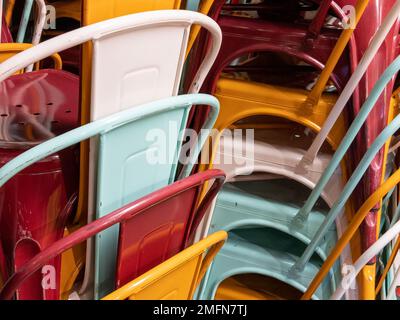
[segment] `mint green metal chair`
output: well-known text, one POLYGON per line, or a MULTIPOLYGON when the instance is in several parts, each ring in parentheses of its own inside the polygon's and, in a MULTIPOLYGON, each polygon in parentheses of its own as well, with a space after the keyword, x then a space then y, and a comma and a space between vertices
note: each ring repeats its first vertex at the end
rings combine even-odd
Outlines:
MULTIPOLYGON (((217 290, 222 281, 234 275, 253 273, 271 277, 286 283, 300 291, 304 292, 322 264, 322 260, 316 255, 307 264, 304 270, 300 276, 296 278, 287 277, 293 264, 304 249, 305 245, 296 239, 286 234, 274 229, 264 228, 253 228, 249 227, 245 229, 236 229, 229 232, 229 239, 224 246, 213 262, 205 277, 198 296, 199 299, 213 299, 217 290)), ((328 299, 336 286, 332 281, 327 277, 312 299, 328 299)))
MULTIPOLYGON (((246 237, 240 241, 234 241, 231 235, 228 241, 227 246, 219 255, 205 277, 198 298, 203 299, 212 299, 220 283, 228 277, 235 275, 247 273, 257 273, 277 279, 286 283, 301 291, 304 291, 337 241, 337 231, 335 226, 331 226, 321 245, 317 248, 312 262, 307 264, 306 270, 298 277, 291 277, 290 270, 293 264, 300 256, 323 221, 330 208, 322 200, 310 214, 309 223, 296 231, 290 230, 290 223, 308 196, 309 189, 295 181, 282 178, 270 179, 272 180, 244 181, 225 184, 217 199, 210 226, 209 233, 222 229, 228 232, 235 232, 239 229, 245 230, 246 237), (260 232, 262 228, 269 231, 260 232)), ((326 278, 330 285, 323 285, 314 298, 319 299, 328 298, 341 279, 339 261, 330 276, 326 278)))
MULTIPOLYGON (((212 96, 201 94, 193 94, 164 99, 125 110, 83 126, 51 139, 28 150, 9 162, 0 169, 0 187, 16 174, 35 162, 68 147, 90 138, 96 137, 99 142, 97 161, 97 190, 96 204, 97 216, 103 216, 149 193, 173 182, 177 174, 177 166, 189 112, 192 105, 202 105, 211 107, 211 112, 203 129, 211 129, 216 119, 219 109, 218 101, 212 96), (152 156, 165 154, 165 162, 154 163, 152 156), (161 134, 162 141, 155 141, 154 132, 161 134), (177 126, 177 130, 171 130, 170 124, 177 126), (165 143, 170 143, 167 149, 165 143)), ((94 297, 104 296, 114 290, 114 280, 118 239, 118 225, 97 235, 95 243, 94 297)), ((200 136, 186 164, 181 171, 180 177, 184 177, 189 174, 198 156, 201 147, 207 138, 205 134, 200 136)))

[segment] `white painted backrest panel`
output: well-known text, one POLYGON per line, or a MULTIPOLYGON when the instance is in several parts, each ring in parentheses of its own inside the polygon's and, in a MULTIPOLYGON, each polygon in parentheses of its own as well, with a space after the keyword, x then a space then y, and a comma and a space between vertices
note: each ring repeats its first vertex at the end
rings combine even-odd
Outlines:
POLYGON ((152 25, 141 28, 134 28, 116 33, 94 40, 93 58, 91 120, 96 120, 127 108, 133 107, 144 103, 171 96, 177 95, 181 76, 190 27, 190 23, 180 22, 172 25, 168 24, 152 25))

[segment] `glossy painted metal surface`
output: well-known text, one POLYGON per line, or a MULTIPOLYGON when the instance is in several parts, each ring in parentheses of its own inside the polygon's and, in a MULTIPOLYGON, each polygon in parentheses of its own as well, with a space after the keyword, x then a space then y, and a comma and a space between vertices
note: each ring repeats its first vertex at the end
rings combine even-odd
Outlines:
MULTIPOLYGON (((398 54, 398 38, 400 21, 397 21, 370 65, 364 77, 359 84, 358 88, 353 97, 353 114, 357 115, 363 103, 370 94, 379 77, 398 54)), ((357 137, 352 155, 353 159, 353 168, 360 160, 362 156, 371 145, 374 140, 387 124, 390 100, 393 89, 394 77, 377 101, 375 107, 370 114, 361 132, 357 137)), ((359 61, 369 44, 371 39, 396 0, 373 0, 367 9, 365 17, 361 20, 359 26, 356 30, 354 35, 357 43, 357 60, 359 61)), ((374 192, 381 182, 384 174, 383 168, 384 148, 378 154, 372 163, 363 181, 362 186, 359 187, 356 198, 356 205, 360 206, 367 197, 374 192)), ((363 237, 362 242, 364 251, 375 242, 377 235, 377 223, 378 211, 380 206, 378 203, 367 217, 363 227, 363 237)), ((338 0, 338 3, 353 4, 355 0, 351 1, 338 0)))
MULTIPOLYGON (((99 45, 102 39, 96 39, 97 51, 90 43, 84 45, 83 64, 84 68, 82 76, 82 110, 81 119, 82 123, 87 123, 118 109, 134 106, 143 102, 178 94, 179 86, 187 43, 190 29, 193 24, 197 24, 209 31, 212 36, 212 47, 197 71, 197 75, 188 92, 193 93, 198 92, 217 55, 221 41, 221 36, 219 27, 213 20, 201 14, 189 11, 163 10, 129 15, 132 20, 149 17, 147 23, 143 21, 140 27, 131 29, 132 35, 141 44, 142 54, 134 40, 128 41, 116 32, 115 43, 107 48, 108 39, 103 39, 104 46, 99 45), (120 75, 119 79, 106 84, 108 78, 106 73, 103 77, 99 76, 102 71, 107 72, 102 66, 115 64, 115 48, 117 44, 122 47, 119 51, 121 55, 118 65, 119 69, 129 69, 116 74, 120 75), (147 32, 152 31, 158 35, 159 39, 150 41, 147 32), (109 106, 103 103, 109 99, 115 100, 114 110, 110 110, 109 106), (92 65, 93 54, 104 59, 98 64, 92 65), (137 59, 131 59, 130 49, 136 48, 137 59), (148 86, 140 80, 140 71, 145 75, 142 79, 148 80, 148 86), (104 95, 108 93, 108 88, 115 88, 115 94, 109 93, 105 100, 104 95), (132 77, 127 80, 122 76, 127 72, 132 73, 132 77), (91 78, 95 74, 101 81, 102 86, 91 78), (167 50, 170 55, 164 55, 163 50, 167 50), (111 62, 106 64, 105 57, 111 62), (130 69, 128 68, 127 61, 130 61, 130 69), (93 66, 98 66, 97 73, 93 66), (124 98, 119 98, 122 91, 124 98), (136 74, 130 70, 138 70, 136 74), (145 24, 148 29, 143 29, 145 24), (136 78, 137 84, 133 85, 136 78), (124 106, 120 106, 123 100, 124 106)), ((83 143, 81 153, 81 177, 78 213, 87 212, 87 203, 90 202, 91 193, 87 184, 90 168, 88 156, 88 145, 83 143)), ((91 2, 93 16, 97 9, 97 2, 91 2)), ((114 72, 114 67, 110 67, 109 72, 114 72)), ((88 21, 84 21, 85 26, 90 21, 88 14, 88 21)))
MULTIPOLYGON (((206 196, 200 201, 200 192, 204 185, 205 179, 191 188, 181 192, 177 192, 175 196, 157 205, 147 209, 144 215, 136 216, 128 221, 121 222, 120 228, 116 280, 116 288, 124 285, 163 261, 171 257, 192 243, 194 238, 197 227, 223 184, 224 176, 221 170, 215 170, 214 175, 211 177, 216 179, 206 196), (162 216, 159 212, 163 212, 162 216)), ((186 179, 192 178, 194 182, 199 179, 196 175, 186 179)))
MULTIPOLYGON (((24 43, 1 43, 0 46, 0 62, 2 62, 19 53, 32 47, 33 46, 32 44, 24 43)), ((63 65, 60 55, 56 53, 56 54, 51 55, 50 59, 51 58, 54 65, 54 69, 61 70, 63 65)), ((26 70, 21 70, 17 72, 15 73, 22 73, 26 70)), ((36 69, 38 69, 39 65, 40 64, 36 64, 36 69)))
MULTIPOLYGON (((340 197, 327 215, 326 219, 314 236, 311 242, 293 268, 293 274, 300 273, 305 263, 310 259, 318 245, 322 240, 324 235, 333 223, 342 207, 350 197, 378 152, 400 127, 400 118, 398 115, 379 135, 365 154, 343 190, 340 197)), ((331 162, 324 173, 304 206, 293 223, 297 225, 304 223, 308 212, 303 209, 318 199, 323 187, 331 175, 350 146, 357 134, 359 126, 363 124, 368 115, 387 85, 400 68, 400 57, 398 57, 385 71, 374 87, 373 90, 350 127, 348 132, 333 157, 331 162)), ((373 285, 373 299, 375 298, 374 287, 373 285)))
MULTIPOLYGON (((326 3, 322 6, 315 19, 310 26, 302 24, 294 24, 290 22, 272 21, 231 16, 221 15, 221 11, 225 2, 223 1, 215 1, 214 5, 210 12, 210 16, 216 19, 221 27, 224 37, 220 53, 202 89, 203 92, 214 92, 221 72, 230 63, 235 59, 247 53, 261 51, 266 51, 282 53, 299 59, 320 70, 324 68, 324 64, 328 59, 339 37, 341 30, 331 30, 325 29, 319 30, 320 22, 327 13, 327 8, 326 3)), ((347 53, 340 59, 339 64, 332 75, 332 79, 339 90, 343 86, 349 75, 350 71, 348 67, 351 61, 347 53)), ((196 115, 194 118, 193 128, 198 128, 202 120, 200 115, 196 115)), ((332 7, 338 16, 342 17, 343 13, 333 1, 332 7)), ((353 42, 351 39, 350 44, 350 56, 353 49, 353 42)), ((199 55, 206 49, 200 47, 198 49, 199 55)), ((207 43, 205 35, 203 35, 202 42, 207 43)), ((193 65, 197 64, 195 57, 193 65)), ((344 43, 348 40, 343 37, 344 43)), ((334 67, 336 63, 331 64, 334 67)), ((339 57, 335 52, 335 56, 339 57)))
MULTIPOLYGON (((302 248, 302 244, 289 236, 285 236, 277 232, 273 232, 267 229, 253 229, 249 227, 244 229, 239 229, 229 232, 229 238, 209 269, 198 292, 197 298, 206 300, 213 299, 219 285, 226 279, 235 275, 253 273, 270 277, 279 280, 296 289, 302 292, 306 290, 308 284, 319 269, 320 261, 317 256, 308 263, 302 274, 296 278, 288 277, 288 271, 290 266, 298 255, 302 248)), ((313 296, 313 299, 328 299, 334 290, 335 285, 330 279, 326 279, 323 284, 313 296)))
POLYGON ((376 203, 380 202, 385 195, 400 182, 400 170, 398 170, 390 176, 364 203, 356 213, 348 228, 339 240, 330 254, 313 280, 302 298, 305 300, 311 298, 315 291, 324 279, 333 265, 340 255, 343 249, 352 238, 357 230, 362 224, 365 218, 376 203))
MULTIPOLYGON (((216 83, 222 70, 235 59, 247 53, 262 51, 276 52, 285 54, 296 57, 318 69, 322 69, 340 35, 340 30, 329 30, 325 29, 318 37, 318 43, 311 47, 305 47, 304 42, 308 35, 308 30, 307 25, 295 25, 290 23, 265 21, 257 19, 229 16, 219 16, 218 21, 224 36, 220 52, 218 57, 207 79, 205 90, 214 91, 216 83)), ((342 66, 337 69, 333 77, 336 85, 340 90, 348 77, 349 70, 346 70, 346 65, 349 65, 349 61, 345 57, 341 62, 342 66)))
POLYGON ((1 30, 1 43, 9 43, 13 42, 12 36, 9 29, 7 24, 4 18, 3 18, 1 22, 2 23, 1 30))
MULTIPOLYGON (((219 170, 211 170, 206 172, 194 175, 170 185, 143 197, 83 227, 64 238, 54 243, 38 254, 25 264, 21 269, 14 273, 0 292, 0 299, 11 299, 20 286, 51 259, 58 256, 63 252, 116 224, 143 216, 147 214, 148 210, 153 210, 153 208, 159 206, 163 209, 163 204, 173 200, 181 194, 191 190, 196 190, 207 181, 215 179, 214 186, 215 186, 209 194, 209 199, 203 201, 204 206, 212 200, 222 185, 224 178, 223 172, 219 170)), ((154 225, 158 224, 158 220, 153 220, 154 225)), ((166 252, 159 251, 160 256, 166 252)), ((202 206, 200 206, 198 211, 200 214, 202 206)), ((163 214, 165 212, 160 210, 159 214, 163 214)), ((193 217, 195 222, 199 217, 193 217)), ((191 228, 187 230, 190 235, 191 228)))
MULTIPOLYGON (((73 214, 78 180, 78 165, 76 149, 69 149, 53 155, 31 166, 15 176, 0 189, 1 197, 1 211, 0 218, 1 244, 6 258, 7 274, 10 275, 34 255, 62 237, 67 220, 73 214)), ((41 70, 39 71, 13 76, 0 83, 0 105, 1 109, 0 130, 1 134, 0 145, 0 165, 3 166, 25 150, 53 137, 79 126, 79 78, 64 71, 54 70, 41 70)), ((18 290, 18 297, 22 299, 36 299, 42 296, 40 279, 36 276, 18 290)), ((58 290, 48 290, 43 298, 48 299, 57 299, 59 295, 58 290)), ((60 259, 56 258, 52 262, 56 269, 57 284, 60 279, 60 259)))
MULTIPOLYGON (((0 170, 0 185, 5 183, 15 175, 33 164, 59 151, 64 150, 82 141, 100 135, 99 153, 101 156, 104 149, 110 150, 110 144, 115 147, 112 153, 99 157, 99 174, 97 181, 97 189, 98 195, 95 207, 106 214, 112 211, 104 212, 107 208, 120 204, 117 208, 121 207, 124 201, 129 196, 138 198, 160 187, 168 184, 170 175, 175 172, 171 170, 177 165, 177 157, 180 153, 181 144, 175 144, 173 153, 174 157, 164 165, 147 161, 139 162, 140 166, 134 166, 138 162, 128 161, 123 167, 119 167, 114 172, 121 173, 105 177, 104 168, 110 168, 115 162, 119 165, 129 151, 134 153, 139 145, 131 144, 132 134, 136 137, 142 136, 141 141, 145 141, 145 135, 154 129, 155 122, 168 125, 167 119, 171 119, 172 114, 175 118, 180 116, 181 123, 179 127, 184 129, 188 112, 192 105, 205 104, 213 107, 214 112, 210 117, 209 121, 205 128, 210 129, 215 121, 218 111, 218 101, 212 96, 199 94, 180 96, 160 100, 137 107, 125 110, 118 113, 64 133, 40 144, 22 153, 17 157, 5 164, 0 170), (124 198, 112 200, 113 192, 121 185, 128 188, 122 188, 124 198), (124 184, 117 179, 124 179, 123 168, 127 168, 126 174, 132 177, 124 184), (112 185, 113 181, 117 183, 110 195, 101 193, 112 185), (103 205, 104 199, 112 202, 105 203, 107 207, 103 205), (114 142, 112 138, 117 138, 119 142, 114 142), (159 172, 163 173, 162 177, 157 176, 159 172), (164 173, 168 173, 167 179, 164 173), (138 181, 142 182, 140 187, 138 181)), ((116 250, 118 239, 118 226, 114 226, 109 239, 103 237, 101 240, 107 253, 100 251, 97 245, 97 252, 102 254, 102 258, 109 258, 104 264, 97 265, 109 270, 115 270, 116 250), (115 257, 111 252, 115 247, 115 257)), ((198 156, 199 148, 195 148, 189 157, 188 163, 181 172, 184 176, 191 172, 191 168, 198 156)), ((99 275, 105 274, 105 278, 97 277, 102 281, 95 286, 98 295, 100 287, 102 291, 110 280, 109 275, 115 272, 108 273, 103 270, 101 274, 92 272, 92 274, 99 275)), ((151 147, 149 152, 163 153, 165 145, 153 144, 150 142, 151 147)), ((202 145, 207 138, 206 135, 199 138, 198 147, 202 145)), ((184 132, 178 132, 179 137, 174 137, 173 141, 181 140, 184 132)), ((92 269, 92 262, 87 269, 92 269)), ((112 285, 115 279, 110 279, 112 285)))
POLYGON ((192 300, 195 291, 211 263, 222 247, 227 237, 227 233, 223 231, 219 231, 184 250, 163 263, 155 267, 139 277, 102 299, 105 300, 122 300, 126 299, 133 300, 192 300))

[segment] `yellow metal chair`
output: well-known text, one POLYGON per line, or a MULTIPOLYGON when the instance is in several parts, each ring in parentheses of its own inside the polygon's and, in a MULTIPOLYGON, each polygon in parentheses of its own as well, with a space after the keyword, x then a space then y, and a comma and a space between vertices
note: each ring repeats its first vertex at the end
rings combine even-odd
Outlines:
POLYGON ((227 237, 227 233, 222 230, 211 235, 181 252, 117 290, 103 298, 102 300, 124 300, 128 299, 133 300, 191 300, 197 287, 202 279, 213 259, 223 245, 227 237))

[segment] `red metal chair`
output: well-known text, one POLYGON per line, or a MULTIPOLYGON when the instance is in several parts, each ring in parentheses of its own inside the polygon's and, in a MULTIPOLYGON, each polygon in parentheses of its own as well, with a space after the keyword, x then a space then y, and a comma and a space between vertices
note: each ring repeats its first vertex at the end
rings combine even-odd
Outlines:
MULTIPOLYGON (((6 278, 43 248, 62 238, 68 218, 73 214, 78 184, 79 170, 79 164, 77 154, 77 148, 69 148, 34 164, 15 176, 4 186, 0 190, 0 241, 4 251, 4 263, 3 277, 6 278)), ((55 136, 71 130, 79 125, 79 80, 76 76, 60 70, 54 70, 50 69, 15 75, 0 83, 0 167, 27 149, 55 136)), ((62 262, 57 258, 53 265, 58 265, 62 262)), ((52 292, 57 296, 59 292, 52 292)))
MULTIPOLYGON (((7 185, 0 189, 0 281, 6 279, 11 273, 39 250, 62 237, 67 219, 73 211, 74 193, 77 188, 79 170, 74 148, 50 157, 31 166, 21 173, 15 176, 7 185)), ((0 167, 25 150, 41 142, 79 126, 79 78, 61 70, 49 69, 15 75, 5 80, 0 83, 0 167)), ((13 43, 10 31, 4 18, 2 18, 1 43, 13 43)), ((17 53, 19 49, 16 45, 16 50, 9 55, 17 53)), ((60 259, 53 262, 59 266, 60 259)))
MULTIPOLYGON (((205 212, 223 184, 225 176, 221 170, 210 170, 186 178, 150 194, 119 209, 83 227, 66 237, 55 242, 32 258, 14 274, 8 280, 0 292, 0 299, 11 299, 17 291, 17 298, 21 298, 18 294, 18 288, 23 285, 33 277, 42 277, 40 270, 45 265, 52 265, 52 261, 62 253, 87 239, 112 226, 119 223, 120 227, 117 274, 109 277, 116 277, 116 288, 135 278, 184 249, 192 243, 195 231, 205 212), (204 198, 199 202, 200 191, 206 182, 214 179, 212 187, 204 198)), ((43 289, 42 296, 48 290, 43 289)))

